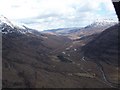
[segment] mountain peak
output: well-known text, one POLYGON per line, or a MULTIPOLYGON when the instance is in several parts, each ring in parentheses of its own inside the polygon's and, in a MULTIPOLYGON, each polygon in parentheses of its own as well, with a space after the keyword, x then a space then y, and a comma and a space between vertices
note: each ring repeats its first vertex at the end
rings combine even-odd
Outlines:
POLYGON ((119 22, 116 22, 112 20, 108 20, 104 19, 105 20, 97 20, 90 25, 90 26, 94 27, 93 26, 95 27, 100 26, 112 26, 118 23, 119 22))
POLYGON ((28 31, 27 30, 26 31, 24 27, 20 25, 15 23, 14 25, 9 19, 2 15, 0 15, 0 32, 2 32, 4 34, 16 32, 20 32, 24 33, 28 31))
POLYGON ((31 29, 27 27, 23 24, 23 25, 20 24, 15 22, 15 24, 13 21, 13 23, 8 19, 2 15, 0 15, 0 32, 2 32, 2 34, 14 33, 12 32, 22 34, 33 33, 33 34, 37 33, 39 36, 39 32, 33 29, 31 29))
POLYGON ((12 22, 6 17, 2 15, 0 15, 0 25, 6 24, 12 28, 14 29, 15 28, 22 29, 26 29, 24 26, 19 23, 13 22, 12 22))
POLYGON ((14 28, 14 26, 11 22, 10 20, 9 22, 9 19, 2 15, 0 15, 0 24, 6 23, 6 24, 12 28, 14 28))

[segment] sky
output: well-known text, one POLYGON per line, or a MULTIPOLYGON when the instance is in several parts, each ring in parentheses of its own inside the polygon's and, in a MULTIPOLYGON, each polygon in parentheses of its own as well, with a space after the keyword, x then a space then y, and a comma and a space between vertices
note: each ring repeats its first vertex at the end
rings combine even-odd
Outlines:
POLYGON ((88 25, 96 21, 108 20, 113 21, 118 21, 117 16, 116 14, 112 3, 111 0, 0 0, 0 15, 2 15, 8 18, 10 21, 18 23, 23 24, 31 28, 36 29, 41 31, 44 30, 58 28, 62 28, 79 27, 83 27, 88 25))

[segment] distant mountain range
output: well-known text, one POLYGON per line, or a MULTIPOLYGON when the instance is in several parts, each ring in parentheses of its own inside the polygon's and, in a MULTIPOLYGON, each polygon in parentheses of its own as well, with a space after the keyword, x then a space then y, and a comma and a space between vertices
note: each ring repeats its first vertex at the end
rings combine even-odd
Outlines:
POLYGON ((116 24, 117 24, 117 22, 103 21, 98 21, 100 22, 95 22, 90 25, 89 25, 85 27, 68 28, 61 28, 57 29, 45 30, 41 32, 46 33, 58 35, 68 36, 72 39, 77 39, 82 37, 87 36, 94 34, 99 33, 112 26, 116 24))
POLYGON ((116 22, 114 22, 110 21, 112 22, 108 21, 102 21, 104 22, 100 21, 101 22, 95 22, 85 27, 80 27, 66 28, 61 28, 55 29, 45 30, 41 32, 48 33, 52 33, 62 35, 66 34, 64 35, 77 32, 84 29, 85 30, 99 29, 105 29, 110 27, 118 23, 116 22))
POLYGON ((79 30, 82 28, 79 27, 76 27, 72 28, 63 28, 53 29, 41 31, 44 33, 48 33, 60 35, 66 35, 79 30))

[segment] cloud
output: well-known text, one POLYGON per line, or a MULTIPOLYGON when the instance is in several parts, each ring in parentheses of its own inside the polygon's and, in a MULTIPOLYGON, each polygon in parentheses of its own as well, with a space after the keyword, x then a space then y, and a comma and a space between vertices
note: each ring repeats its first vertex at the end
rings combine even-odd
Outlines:
POLYGON ((63 27, 79 27, 87 25, 93 22, 97 19, 112 19, 115 21, 117 21, 117 17, 115 13, 114 8, 111 1, 109 0, 71 0, 0 0, 0 14, 2 14, 11 20, 16 22, 25 24, 30 27, 33 28, 41 30, 46 29, 58 28, 63 27))

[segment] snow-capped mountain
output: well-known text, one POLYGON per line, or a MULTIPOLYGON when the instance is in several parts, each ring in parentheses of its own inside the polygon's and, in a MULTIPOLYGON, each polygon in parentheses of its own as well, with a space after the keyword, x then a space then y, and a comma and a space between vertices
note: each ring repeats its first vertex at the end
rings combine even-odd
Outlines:
POLYGON ((15 32, 19 33, 23 33, 27 32, 24 27, 18 26, 14 24, 5 17, 1 15, 0 18, 0 32, 2 32, 2 34, 12 33, 15 32))
POLYGON ((0 16, 0 32, 2 32, 2 34, 15 33, 24 34, 31 33, 35 34, 39 34, 38 31, 34 30, 29 28, 24 25, 19 25, 15 23, 14 24, 5 17, 4 16, 0 16))
POLYGON ((116 22, 104 20, 102 21, 97 21, 85 27, 80 29, 81 30, 77 30, 76 32, 71 33, 70 37, 71 35, 71 37, 75 36, 79 37, 83 36, 81 37, 88 36, 93 34, 97 34, 102 32, 108 28, 110 28, 110 27, 115 25, 116 24, 118 23, 116 22))
POLYGON ((14 25, 5 17, 1 15, 0 18, 0 25, 4 25, 5 24, 11 27, 12 28, 14 28, 14 25))
POLYGON ((86 29, 88 27, 106 27, 107 28, 112 26, 116 24, 117 24, 117 22, 105 20, 100 20, 102 21, 96 21, 91 24, 87 26, 86 25, 86 29))

